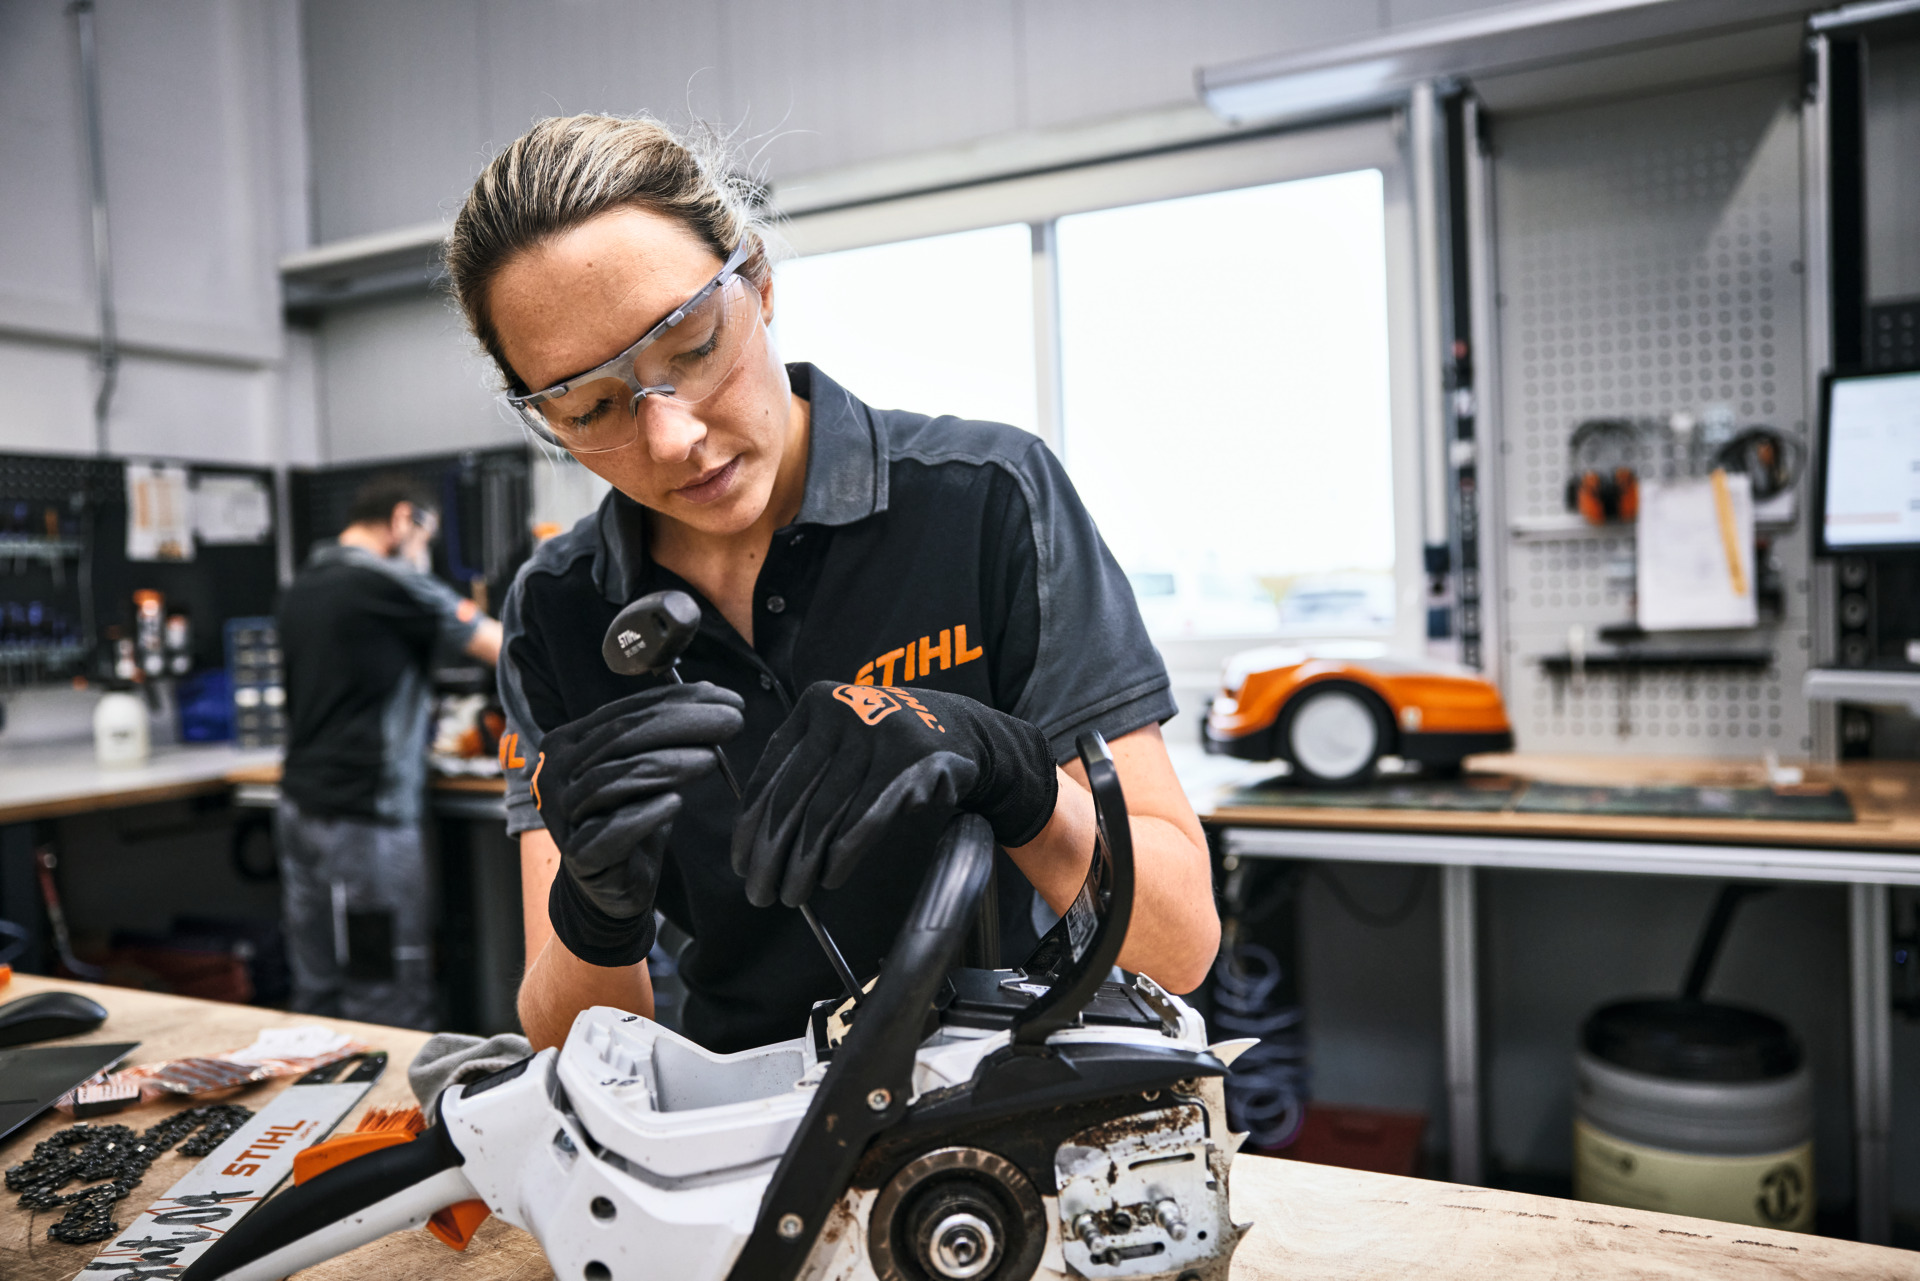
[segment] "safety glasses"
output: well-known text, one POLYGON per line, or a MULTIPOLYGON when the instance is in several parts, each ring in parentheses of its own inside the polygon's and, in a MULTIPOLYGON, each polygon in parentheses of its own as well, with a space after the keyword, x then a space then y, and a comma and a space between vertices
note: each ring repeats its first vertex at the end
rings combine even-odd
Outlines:
POLYGON ((574 453, 599 453, 624 448, 639 437, 639 411, 648 396, 693 406, 716 392, 737 367, 760 323, 760 292, 737 272, 749 253, 749 242, 743 239, 714 278, 623 352, 601 365, 545 389, 504 400, 540 438, 574 453))

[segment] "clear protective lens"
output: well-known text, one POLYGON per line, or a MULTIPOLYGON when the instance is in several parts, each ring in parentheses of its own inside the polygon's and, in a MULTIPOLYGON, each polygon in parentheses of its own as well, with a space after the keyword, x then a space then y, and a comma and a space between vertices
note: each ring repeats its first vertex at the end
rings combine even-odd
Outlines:
POLYGON ((606 452, 626 446, 640 434, 638 416, 646 399, 663 398, 689 405, 705 400, 723 385, 739 364, 760 325, 760 294, 747 280, 736 276, 684 313, 680 321, 639 352, 630 367, 568 388, 565 394, 520 409, 521 416, 540 436, 574 453, 606 452))
POLYGON ((685 404, 699 403, 718 390, 739 363, 758 325, 761 297, 744 278, 734 277, 697 307, 688 311, 680 324, 662 334, 659 340, 640 352, 633 372, 643 387, 671 387, 665 394, 685 404))

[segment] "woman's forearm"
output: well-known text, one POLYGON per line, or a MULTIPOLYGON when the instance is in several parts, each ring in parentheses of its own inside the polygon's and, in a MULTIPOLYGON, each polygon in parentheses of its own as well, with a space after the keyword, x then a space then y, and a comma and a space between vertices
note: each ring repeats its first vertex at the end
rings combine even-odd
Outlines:
POLYGON ((524 944, 528 962, 516 1001, 523 1031, 536 1050, 563 1042, 579 1012, 596 1005, 612 1006, 651 1017, 654 1010, 653 994, 646 964, 610 968, 593 966, 573 955, 554 935, 547 911, 548 894, 559 864, 559 852, 550 834, 540 828, 521 835, 524 944))
POLYGON ((609 1006, 650 1017, 654 1012, 653 992, 646 964, 608 968, 590 965, 572 954, 558 939, 551 939, 527 969, 519 991, 518 1010, 522 1028, 535 1050, 563 1043, 578 1013, 593 1006, 609 1006))
MULTIPOLYGON (((1211 889, 1211 869, 1203 833, 1173 775, 1157 726, 1119 738, 1111 746, 1128 799, 1135 860, 1135 898, 1130 928, 1118 961, 1124 968, 1149 975, 1172 992, 1190 992, 1204 980, 1218 949, 1219 924, 1211 889)), ((1037 839, 1008 853, 1054 910, 1063 913, 1083 884, 1093 850, 1096 828, 1093 803, 1078 766, 1062 771, 1054 816, 1037 839)))

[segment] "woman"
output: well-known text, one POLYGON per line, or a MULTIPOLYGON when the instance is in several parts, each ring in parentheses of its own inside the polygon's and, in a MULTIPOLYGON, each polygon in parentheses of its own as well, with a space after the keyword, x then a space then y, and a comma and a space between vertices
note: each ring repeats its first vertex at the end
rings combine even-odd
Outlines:
MULTIPOLYGON (((719 164, 652 121, 585 116, 541 122, 487 167, 456 220, 446 259, 457 298, 526 423, 614 486, 598 512, 539 548, 506 600, 500 686, 508 718, 509 822, 521 845, 529 966, 519 995, 522 1024, 536 1047, 560 1042, 578 1011, 595 1004, 652 1012, 646 965, 656 907, 693 937, 682 957, 688 1034, 722 1052, 798 1035, 811 1003, 840 989, 795 906, 810 903, 860 974, 875 973, 918 885, 940 824, 958 807, 987 815, 1005 851, 999 876, 1003 948, 1016 961, 1036 936, 1034 894, 1060 913, 1084 881, 1094 843, 1093 807, 1072 744, 1088 728, 1109 739, 1131 810, 1139 889, 1122 963, 1184 993, 1204 978, 1219 939, 1203 834, 1169 764, 1158 726, 1176 710, 1126 583, 1056 461, 1039 440, 1013 428, 869 408, 809 365, 782 366, 767 333, 775 302, 768 250, 744 190, 719 164), (667 587, 692 593, 704 616, 683 663, 687 686, 612 674, 600 658, 604 630, 625 603, 667 587), (739 802, 713 767, 717 744, 747 787, 739 802)), ((902 280, 900 308, 939 305, 902 280)))

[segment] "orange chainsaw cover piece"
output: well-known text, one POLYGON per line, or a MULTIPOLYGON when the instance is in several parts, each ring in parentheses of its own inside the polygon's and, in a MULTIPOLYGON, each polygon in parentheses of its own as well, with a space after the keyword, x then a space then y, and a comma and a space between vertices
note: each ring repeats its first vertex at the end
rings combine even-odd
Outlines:
MULTIPOLYGON (((296 1186, 363 1155, 410 1141, 426 1127, 423 1113, 418 1107, 403 1109, 369 1109, 353 1132, 323 1140, 295 1155, 293 1178, 296 1186)), ((469 1199, 441 1209, 432 1216, 426 1226, 431 1234, 454 1250, 464 1251, 481 1225, 490 1217, 490 1210, 482 1199, 469 1199)))

